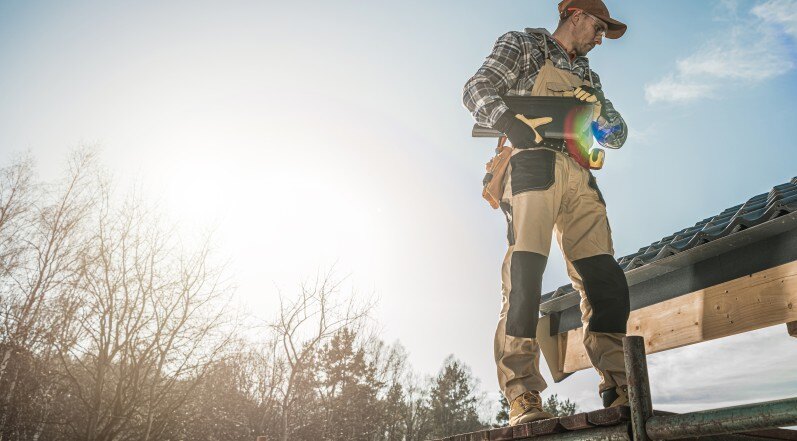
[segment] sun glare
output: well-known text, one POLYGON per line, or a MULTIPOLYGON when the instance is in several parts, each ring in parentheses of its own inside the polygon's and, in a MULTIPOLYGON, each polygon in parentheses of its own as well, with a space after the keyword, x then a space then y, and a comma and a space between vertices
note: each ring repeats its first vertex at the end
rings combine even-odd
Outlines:
POLYGON ((222 169, 209 161, 189 160, 178 164, 174 169, 169 171, 169 177, 164 184, 165 190, 164 196, 166 209, 182 223, 186 222, 195 225, 200 225, 219 221, 225 215, 225 209, 233 198, 228 193, 231 177, 222 169))
POLYGON ((244 301, 265 311, 274 305, 277 297, 265 294, 274 290, 262 287, 263 277, 284 289, 292 289, 295 284, 322 269, 334 265, 343 274, 357 274, 357 284, 370 285, 379 272, 380 263, 373 258, 390 245, 389 227, 371 187, 363 184, 367 179, 350 174, 342 176, 331 163, 305 161, 302 173, 260 166, 238 157, 215 158, 198 156, 173 166, 163 181, 161 198, 170 217, 177 221, 181 227, 193 231, 212 228, 220 252, 229 257, 241 284, 239 293, 244 301))

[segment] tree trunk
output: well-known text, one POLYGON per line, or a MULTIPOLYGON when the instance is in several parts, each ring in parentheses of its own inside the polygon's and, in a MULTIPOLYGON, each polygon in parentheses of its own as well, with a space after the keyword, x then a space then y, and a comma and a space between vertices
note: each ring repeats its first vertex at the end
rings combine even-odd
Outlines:
POLYGON ((0 381, 4 378, 7 368, 9 362, 12 354, 12 352, 11 348, 6 348, 4 351, 3 357, 1 362, 0 363, 0 381))
POLYGON ((288 441, 288 420, 287 409, 283 407, 282 418, 282 428, 281 441, 288 441))

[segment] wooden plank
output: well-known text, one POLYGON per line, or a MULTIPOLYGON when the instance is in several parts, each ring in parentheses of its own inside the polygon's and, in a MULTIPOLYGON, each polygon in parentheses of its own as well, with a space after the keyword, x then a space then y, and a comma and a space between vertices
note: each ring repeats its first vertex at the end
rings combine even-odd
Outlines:
POLYGON ((532 435, 535 436, 545 435, 557 433, 564 431, 564 429, 559 423, 557 418, 553 418, 532 422, 532 435))
POLYGON ((532 423, 526 423, 513 426, 513 437, 517 439, 518 438, 527 438, 533 436, 532 423))
POLYGON ((593 424, 589 423, 586 412, 573 415, 559 418, 559 423, 564 429, 572 431, 577 430, 587 429, 593 427, 593 424))
POLYGON ((470 434, 470 441, 490 441, 489 435, 490 431, 488 430, 481 430, 483 431, 475 432, 470 434))
MULTIPOLYGON (((775 325, 797 321, 797 260, 756 273, 633 311, 628 321, 628 334, 644 336, 646 344, 646 353, 653 353, 775 325)), ((566 343, 563 372, 572 373, 592 366, 582 344, 583 329, 579 327, 557 337, 566 343)))
MULTIPOLYGON (((627 406, 603 409, 594 411, 518 425, 491 429, 471 433, 459 434, 443 438, 436 441, 510 441, 544 435, 559 433, 566 431, 580 430, 592 428, 596 426, 612 426, 629 421, 630 417, 630 412, 627 406)), ((746 432, 738 434, 753 437, 778 440, 797 441, 797 431, 782 429, 763 430, 746 432)), ((654 415, 670 415, 674 413, 654 410, 654 415)), ((258 437, 256 441, 267 441, 267 437, 258 437)))
POLYGON ((609 408, 592 411, 587 413, 587 418, 590 423, 596 426, 612 426, 624 422, 630 421, 630 409, 626 406, 618 406, 609 408))
MULTIPOLYGON (((484 430, 476 432, 459 434, 438 439, 432 441, 490 441, 490 433, 494 430, 484 430)), ((510 436, 507 438, 502 438, 502 440, 511 440, 515 439, 511 437, 511 427, 503 428, 504 429, 509 429, 510 436)))
POLYGON ((456 435, 445 440, 449 441, 489 441, 489 431, 480 431, 478 432, 468 433, 456 435))
POLYGON ((502 427, 490 430, 489 431, 488 437, 490 441, 509 441, 514 440, 513 430, 511 426, 502 427))

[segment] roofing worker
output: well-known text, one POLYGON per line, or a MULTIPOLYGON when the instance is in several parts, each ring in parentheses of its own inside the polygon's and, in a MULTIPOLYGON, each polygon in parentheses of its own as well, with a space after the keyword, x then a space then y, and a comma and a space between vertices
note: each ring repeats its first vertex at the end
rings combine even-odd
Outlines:
POLYGON ((627 26, 610 17, 608 9, 601 0, 564 0, 559 5, 559 24, 552 36, 546 29, 528 29, 524 32, 509 32, 499 38, 487 59, 465 86, 463 100, 479 125, 491 127, 506 134, 513 147, 500 204, 507 218, 509 247, 502 265, 502 289, 503 301, 494 343, 494 350, 500 387, 510 405, 509 425, 553 417, 542 409, 540 392, 548 386, 539 371, 539 348, 536 337, 543 274, 554 230, 567 264, 568 274, 580 294, 585 348, 601 379, 599 390, 605 407, 626 405, 628 401, 622 347, 630 308, 627 282, 624 273, 613 257, 613 246, 603 198, 588 167, 568 149, 567 140, 542 138, 536 129, 551 119, 545 118, 527 119, 510 111, 500 96, 571 96, 596 104, 592 131, 602 147, 621 148, 627 136, 627 125, 609 100, 604 97, 598 75, 590 70, 586 54, 605 38, 616 39, 624 34, 627 26))

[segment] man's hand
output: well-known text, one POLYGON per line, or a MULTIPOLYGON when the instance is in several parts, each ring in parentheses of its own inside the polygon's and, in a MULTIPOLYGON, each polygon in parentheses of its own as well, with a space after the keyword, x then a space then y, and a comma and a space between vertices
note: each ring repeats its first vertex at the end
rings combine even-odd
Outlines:
POLYGON ((604 113, 605 103, 605 97, 602 91, 593 87, 585 85, 583 85, 573 89, 573 91, 565 93, 565 96, 572 96, 584 102, 590 103, 594 103, 593 112, 593 121, 597 120, 598 116, 602 116, 607 119, 604 113))
POLYGON ((515 115, 514 118, 507 112, 500 117, 495 126, 495 128, 503 132, 507 136, 514 147, 519 148, 526 148, 538 145, 542 142, 543 138, 536 129, 542 125, 550 123, 553 119, 550 117, 543 117, 530 119, 520 114, 515 115))
POLYGON ((582 101, 589 102, 589 103, 600 102, 601 105, 605 103, 605 98, 603 92, 600 90, 586 85, 585 85, 574 88, 573 93, 576 98, 582 101))

